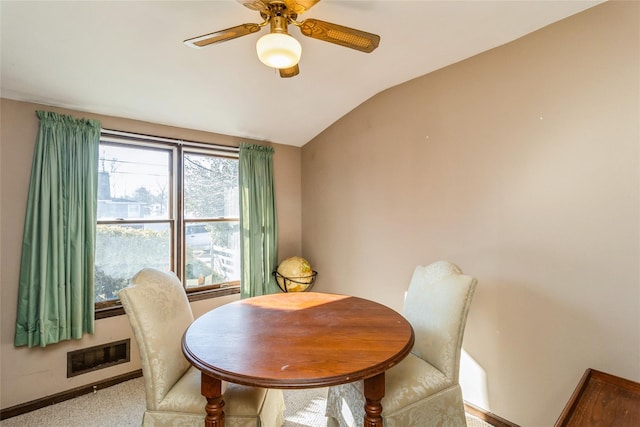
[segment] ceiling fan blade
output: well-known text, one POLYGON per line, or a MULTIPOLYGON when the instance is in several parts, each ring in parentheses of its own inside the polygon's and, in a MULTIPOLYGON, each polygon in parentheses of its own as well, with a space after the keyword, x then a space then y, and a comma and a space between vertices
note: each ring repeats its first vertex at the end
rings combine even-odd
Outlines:
POLYGON ((237 26, 185 40, 184 43, 188 46, 195 48, 201 48, 211 44, 227 41, 239 37, 260 31, 261 28, 258 24, 248 23, 237 26))
POLYGON ((280 77, 285 78, 290 78, 295 76, 299 74, 299 67, 297 64, 292 67, 287 68, 279 69, 280 75, 280 77))
POLYGON ((378 47, 380 39, 378 35, 355 29, 315 19, 306 19, 300 25, 300 30, 303 35, 320 40, 329 42, 364 52, 369 53, 378 47))
POLYGON ((270 1, 266 0, 265 1, 259 0, 236 0, 240 3, 251 10, 260 11, 267 9, 267 4, 270 1))
POLYGON ((321 0, 284 0, 284 2, 287 7, 287 9, 299 15, 305 12, 319 2, 321 0))

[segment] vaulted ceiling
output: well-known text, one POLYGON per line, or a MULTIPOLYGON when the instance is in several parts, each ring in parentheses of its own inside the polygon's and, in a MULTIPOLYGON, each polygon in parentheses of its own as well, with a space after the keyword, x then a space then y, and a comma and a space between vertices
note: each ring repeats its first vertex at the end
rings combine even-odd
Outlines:
POLYGON ((376 93, 508 42, 601 2, 576 0, 498 1, 340 1, 322 0, 298 19, 315 18, 381 35, 380 47, 368 54, 306 37, 293 25, 288 31, 303 44, 299 75, 289 79, 280 78, 277 71, 262 64, 257 57, 254 44, 267 30, 197 50, 183 45, 185 39, 246 23, 261 23, 260 14, 233 0, 205 1, 55 1, 39 2, 2 0, 0 4, 1 26, 1 97, 14 99, 297 146, 302 146, 341 117, 376 93))

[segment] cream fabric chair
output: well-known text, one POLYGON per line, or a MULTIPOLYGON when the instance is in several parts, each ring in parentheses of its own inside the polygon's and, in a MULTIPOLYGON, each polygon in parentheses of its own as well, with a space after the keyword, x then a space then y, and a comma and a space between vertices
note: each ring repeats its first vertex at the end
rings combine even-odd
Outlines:
MULTIPOLYGON (((132 278, 132 285, 119 292, 119 297, 127 314, 139 348, 145 385, 146 401, 146 410, 143 417, 143 426, 204 426, 206 399, 201 395, 200 384, 201 373, 187 361, 182 352, 181 343, 183 334, 194 319, 188 300, 179 280, 174 274, 151 269, 143 269, 132 278)), ((273 427, 282 425, 284 414, 284 400, 282 390, 262 389, 223 382, 225 406, 225 424, 230 427, 273 427)))
MULTIPOLYGON (((450 427, 467 426, 459 378, 461 348, 468 310, 477 283, 474 278, 464 275, 456 265, 445 261, 439 261, 427 266, 418 266, 414 271, 404 303, 403 314, 412 325, 415 333, 415 343, 411 354, 397 365, 385 372, 385 396, 382 400, 384 427, 450 427)), ((326 414, 329 418, 327 425, 344 427, 361 426, 364 414, 363 382, 359 381, 329 388, 326 414)))

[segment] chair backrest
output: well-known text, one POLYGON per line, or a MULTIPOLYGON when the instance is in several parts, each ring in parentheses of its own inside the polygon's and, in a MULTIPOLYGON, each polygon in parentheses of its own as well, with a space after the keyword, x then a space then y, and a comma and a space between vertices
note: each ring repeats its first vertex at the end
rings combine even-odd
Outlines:
POLYGON ((131 285, 120 291, 118 295, 127 314, 137 342, 142 364, 148 410, 155 410, 167 393, 189 368, 190 364, 183 355, 181 344, 183 334, 194 319, 186 294, 179 279, 173 273, 147 268, 137 273, 131 280, 131 285))
POLYGON ((475 278, 465 275, 456 265, 446 261, 439 261, 427 266, 418 266, 415 270, 408 289, 403 310, 403 314, 412 325, 415 333, 415 344, 412 352, 438 369, 454 384, 458 383, 459 377, 460 358, 462 343, 467 316, 472 298, 477 282, 475 278))

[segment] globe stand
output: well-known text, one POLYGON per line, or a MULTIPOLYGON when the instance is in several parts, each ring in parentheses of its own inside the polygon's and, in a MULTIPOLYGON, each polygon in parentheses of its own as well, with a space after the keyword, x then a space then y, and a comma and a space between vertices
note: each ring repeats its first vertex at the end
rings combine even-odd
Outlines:
POLYGON ((317 275, 317 271, 312 271, 312 274, 310 276, 298 277, 286 277, 282 275, 276 270, 271 273, 275 278, 278 286, 282 291, 286 293, 290 292, 288 289, 287 282, 292 282, 296 284, 306 286, 306 288, 302 291, 309 291, 312 287, 315 281, 317 275))

